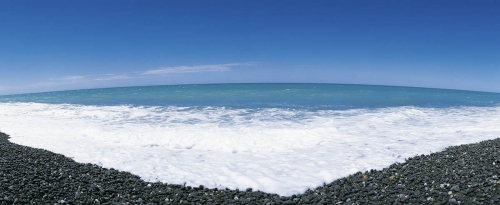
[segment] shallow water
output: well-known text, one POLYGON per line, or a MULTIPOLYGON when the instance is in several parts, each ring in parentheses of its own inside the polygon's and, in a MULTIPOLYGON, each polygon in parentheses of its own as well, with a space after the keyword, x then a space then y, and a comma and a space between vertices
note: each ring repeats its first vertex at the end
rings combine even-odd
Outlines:
POLYGON ((220 85, 194 85, 139 87, 86 90, 5 96, 0 96, 0 131, 10 134, 12 142, 33 147, 42 148, 74 158, 77 162, 94 163, 137 174, 146 180, 209 187, 247 188, 286 195, 298 193, 359 171, 382 168, 411 156, 439 151, 448 146, 474 142, 500 137, 500 94, 449 90, 378 86, 318 84, 224 84, 220 85))

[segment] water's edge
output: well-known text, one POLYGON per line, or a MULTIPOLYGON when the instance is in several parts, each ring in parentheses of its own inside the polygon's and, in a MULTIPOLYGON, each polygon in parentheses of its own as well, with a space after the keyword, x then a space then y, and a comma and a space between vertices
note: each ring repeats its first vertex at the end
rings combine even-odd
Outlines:
POLYGON ((464 145, 450 147, 440 152, 412 157, 403 163, 397 163, 381 170, 372 170, 363 173, 359 172, 297 195, 283 196, 252 190, 221 190, 170 184, 147 182, 132 174, 91 164, 82 164, 64 156, 45 150, 10 143, 8 134, 0 133, 0 176, 4 177, 0 184, 0 202, 15 203, 96 203, 119 202, 126 204, 144 203, 167 204, 186 204, 191 202, 205 204, 314 204, 318 203, 329 204, 341 202, 349 204, 384 203, 434 203, 455 204, 459 203, 472 204, 493 204, 499 202, 500 191, 499 187, 500 138, 464 145))

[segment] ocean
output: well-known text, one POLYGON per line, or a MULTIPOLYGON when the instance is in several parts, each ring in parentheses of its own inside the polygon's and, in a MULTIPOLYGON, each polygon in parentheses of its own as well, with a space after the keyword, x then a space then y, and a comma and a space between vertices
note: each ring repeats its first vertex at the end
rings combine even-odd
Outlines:
POLYGON ((148 181, 222 188, 259 190, 284 195, 296 194, 357 172, 383 168, 412 156, 440 151, 449 146, 471 143, 500 137, 500 93, 493 93, 438 89, 387 86, 331 84, 208 84, 204 85, 177 85, 79 90, 0 96, 0 131, 11 135, 11 141, 18 144, 45 149, 73 158, 76 162, 91 163, 133 173, 148 181))

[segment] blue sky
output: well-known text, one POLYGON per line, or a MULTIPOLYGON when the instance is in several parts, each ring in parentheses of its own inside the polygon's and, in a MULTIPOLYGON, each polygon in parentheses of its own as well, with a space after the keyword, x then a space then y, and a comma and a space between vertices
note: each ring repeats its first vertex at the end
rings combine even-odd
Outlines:
POLYGON ((0 2, 0 94, 105 87, 198 83, 295 82, 373 84, 430 87, 500 92, 500 1, 467 1, 455 0, 409 1, 405 0, 389 1, 296 1, 292 0, 270 1, 217 0, 209 1, 131 1, 119 0, 97 1, 80 1, 52 0, 44 1, 4 0, 0 2))

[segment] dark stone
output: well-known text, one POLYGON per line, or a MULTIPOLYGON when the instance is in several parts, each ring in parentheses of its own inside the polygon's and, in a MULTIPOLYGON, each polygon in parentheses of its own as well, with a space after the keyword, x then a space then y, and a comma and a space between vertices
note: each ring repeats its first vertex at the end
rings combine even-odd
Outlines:
POLYGON ((406 162, 394 164, 382 170, 372 170, 364 173, 360 172, 290 197, 246 189, 245 191, 225 189, 210 189, 203 186, 191 187, 180 184, 154 183, 142 181, 138 176, 125 172, 104 168, 91 164, 80 164, 67 157, 44 150, 19 145, 9 142, 6 134, 0 132, 0 204, 144 204, 318 204, 389 204, 459 204, 495 204, 499 203, 500 190, 497 183, 500 167, 500 139, 490 140, 473 144, 451 147, 441 152, 409 158, 406 162), (450 190, 454 195, 448 195, 450 190), (236 195, 240 200, 235 200, 236 195))
POLYGON ((456 192, 460 191, 459 185, 455 185, 449 190, 453 191, 457 191, 456 192))

